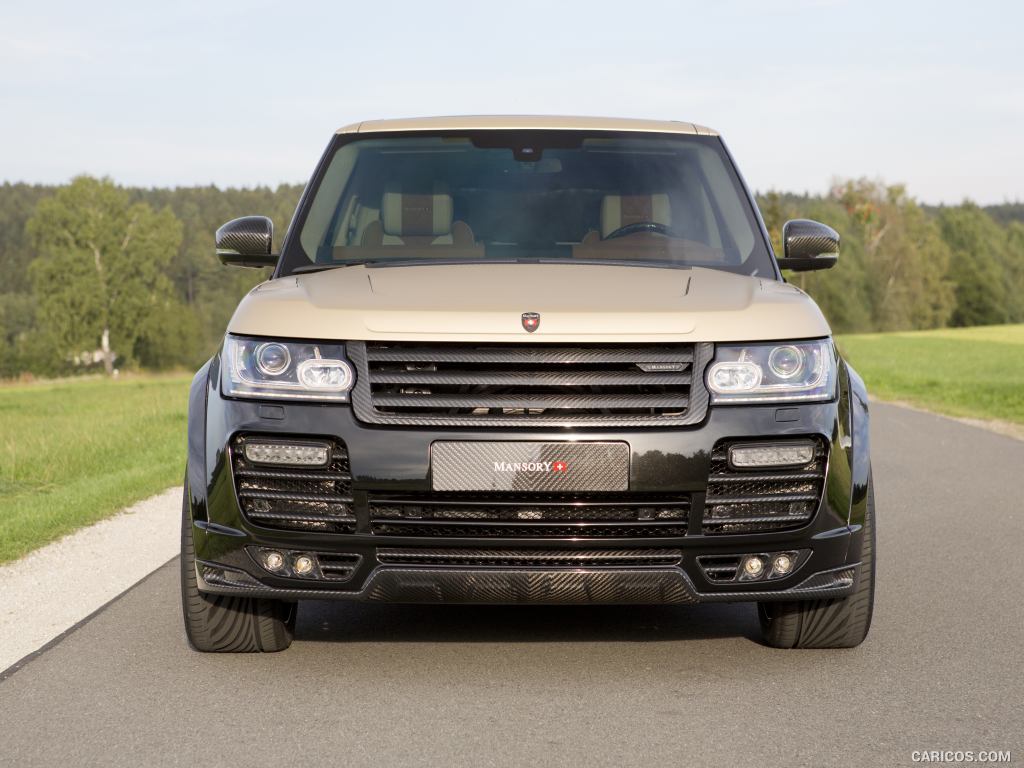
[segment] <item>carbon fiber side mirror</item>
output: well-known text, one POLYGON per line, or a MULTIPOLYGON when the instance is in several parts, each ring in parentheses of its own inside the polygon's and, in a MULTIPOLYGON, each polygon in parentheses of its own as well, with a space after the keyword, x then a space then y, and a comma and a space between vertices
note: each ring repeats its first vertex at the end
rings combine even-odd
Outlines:
POLYGON ((248 267, 271 267, 276 265, 278 256, 272 253, 273 223, 269 218, 262 216, 246 216, 229 221, 217 230, 215 237, 217 255, 223 264, 248 267))
POLYGON ((840 236, 834 229, 817 221, 802 219, 794 219, 786 222, 783 228, 784 257, 778 261, 781 268, 796 271, 806 271, 832 268, 837 262, 840 245, 840 236))

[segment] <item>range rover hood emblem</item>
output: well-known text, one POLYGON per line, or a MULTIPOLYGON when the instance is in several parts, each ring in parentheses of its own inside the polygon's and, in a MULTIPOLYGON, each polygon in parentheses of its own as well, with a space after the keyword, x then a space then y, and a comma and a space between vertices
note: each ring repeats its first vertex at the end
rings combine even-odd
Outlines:
POLYGON ((522 325, 525 330, 530 333, 534 332, 538 329, 540 321, 540 314, 535 312, 524 312, 522 315, 522 325))

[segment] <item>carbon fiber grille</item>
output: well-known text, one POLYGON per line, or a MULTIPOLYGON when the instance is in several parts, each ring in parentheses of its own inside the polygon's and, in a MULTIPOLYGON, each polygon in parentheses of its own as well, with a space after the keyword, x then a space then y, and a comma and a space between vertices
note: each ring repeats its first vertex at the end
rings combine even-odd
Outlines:
POLYGON ((547 538, 578 537, 648 537, 685 536, 691 503, 688 497, 645 497, 641 495, 607 494, 504 494, 434 494, 423 497, 370 497, 369 504, 372 532, 379 535, 474 537, 543 537, 547 538))
POLYGON ((355 523, 351 493, 351 478, 348 455, 344 445, 332 440, 332 460, 327 468, 292 468, 255 465, 245 459, 244 450, 245 441, 258 436, 239 436, 234 439, 231 453, 235 487, 241 509, 247 519, 260 526, 271 528, 342 533, 355 533, 355 523))
POLYGON ((351 400, 358 419, 369 423, 493 426, 654 426, 697 423, 704 417, 708 398, 702 382, 702 370, 711 357, 711 344, 619 345, 475 344, 351 342, 347 349, 357 369, 357 383, 351 400))
POLYGON ((713 451, 703 521, 703 533, 708 534, 722 534, 773 531, 799 527, 810 521, 820 502, 823 490, 827 456, 827 450, 823 440, 815 438, 814 458, 807 466, 775 471, 746 471, 729 468, 728 448, 739 441, 724 441, 717 444, 713 451))
POLYGON ((533 549, 488 549, 468 548, 448 549, 426 548, 421 549, 403 548, 378 549, 378 560, 385 564, 510 567, 592 567, 677 565, 683 556, 680 550, 666 549, 565 550, 533 549))

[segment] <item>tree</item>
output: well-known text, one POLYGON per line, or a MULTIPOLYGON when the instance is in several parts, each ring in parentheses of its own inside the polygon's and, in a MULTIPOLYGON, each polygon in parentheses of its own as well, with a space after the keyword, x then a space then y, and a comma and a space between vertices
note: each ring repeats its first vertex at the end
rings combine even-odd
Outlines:
POLYGON ((942 210, 939 219, 942 235, 952 251, 953 257, 948 274, 955 284, 956 305, 951 319, 952 325, 961 326, 999 324, 1008 322, 1010 315, 1007 303, 1008 297, 1004 263, 1007 259, 1005 251, 1007 243, 1006 234, 983 210, 971 203, 965 203, 960 206, 942 210))
POLYGON ((26 227, 37 256, 29 270, 38 305, 40 322, 64 355, 101 348, 105 370, 111 374, 117 354, 130 363, 149 316, 171 293, 171 285, 165 273, 182 240, 181 224, 167 208, 157 213, 147 203, 131 203, 128 193, 109 180, 81 176, 49 198, 40 201, 26 227))
POLYGON ((947 323, 954 306, 954 286, 947 276, 951 254, 938 229, 901 185, 885 186, 879 183, 863 179, 849 182, 833 190, 832 196, 843 206, 849 217, 851 232, 861 244, 866 293, 875 330, 902 330, 941 327, 947 323))

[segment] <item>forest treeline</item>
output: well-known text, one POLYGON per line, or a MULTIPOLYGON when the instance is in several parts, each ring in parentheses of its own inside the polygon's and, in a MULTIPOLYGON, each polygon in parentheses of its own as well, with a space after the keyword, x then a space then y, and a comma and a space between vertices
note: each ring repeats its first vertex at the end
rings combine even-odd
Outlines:
MULTIPOLYGON (((107 180, 82 176, 63 186, 4 183, 0 193, 0 378, 27 374, 53 376, 113 366, 157 369, 198 366, 216 348, 238 301, 267 271, 224 268, 213 254, 213 232, 221 223, 238 216, 257 213, 272 217, 281 237, 299 199, 301 184, 238 190, 209 187, 146 189, 120 187, 107 180)), ((1024 322, 1024 205, 923 207, 901 186, 858 180, 836 184, 827 195, 813 196, 771 192, 759 196, 759 204, 778 253, 782 223, 791 218, 814 218, 835 227, 842 236, 842 252, 835 269, 787 276, 815 297, 837 333, 1024 322)))

